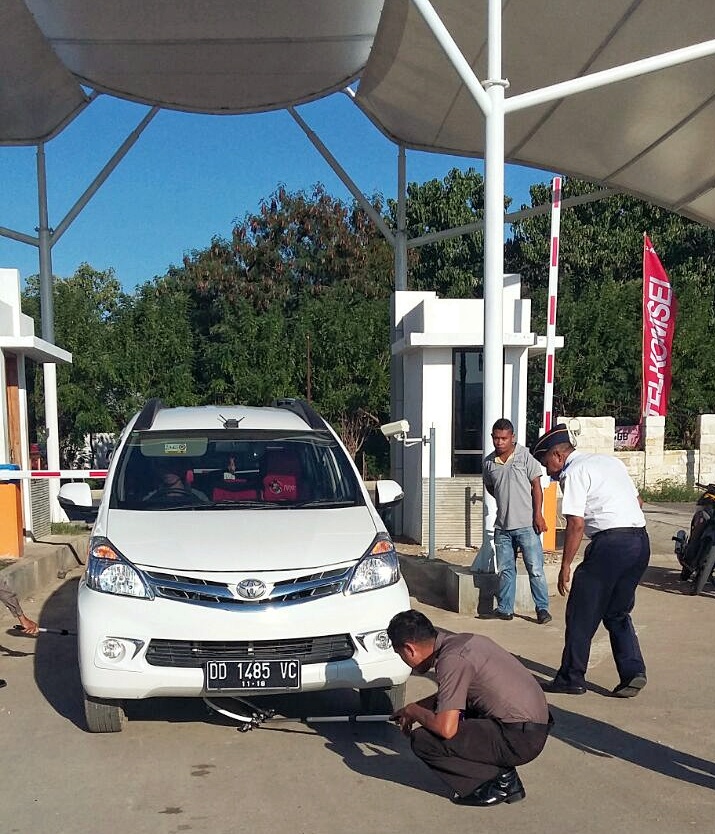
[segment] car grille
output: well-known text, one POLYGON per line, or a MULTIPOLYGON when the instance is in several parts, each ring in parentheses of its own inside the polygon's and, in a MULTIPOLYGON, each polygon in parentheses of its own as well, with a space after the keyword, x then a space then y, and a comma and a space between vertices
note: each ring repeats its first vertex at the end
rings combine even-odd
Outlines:
POLYGON ((348 634, 268 641, 187 641, 154 639, 150 641, 146 655, 147 662, 152 666, 197 668, 209 661, 244 660, 297 659, 305 663, 323 663, 348 659, 353 656, 354 646, 348 634))
POLYGON ((257 606, 298 601, 335 594, 343 591, 349 578, 352 568, 339 568, 309 574, 280 581, 275 583, 270 593, 261 599, 249 600, 238 598, 226 582, 216 582, 190 576, 146 570, 145 574, 156 596, 189 603, 208 604, 224 604, 243 606, 248 605, 257 606))

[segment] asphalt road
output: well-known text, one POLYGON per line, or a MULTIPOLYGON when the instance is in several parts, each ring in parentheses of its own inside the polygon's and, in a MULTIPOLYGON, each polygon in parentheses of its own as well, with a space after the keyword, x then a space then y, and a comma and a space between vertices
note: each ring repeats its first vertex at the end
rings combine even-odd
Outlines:
MULTIPOLYGON (((392 725, 278 723, 244 734, 195 702, 164 699, 134 705, 122 734, 92 735, 85 731, 74 638, 47 634, 35 640, 10 633, 11 616, 0 614, 0 674, 9 684, 0 694, 2 808, 0 815, 1 834, 95 834, 109 830, 122 834, 152 834, 253 832, 257 834, 367 832, 462 834, 470 830, 509 829, 510 834, 610 834, 614 831, 650 834, 712 831, 715 806, 715 677, 711 654, 711 628, 715 618, 715 589, 697 598, 683 595, 674 558, 656 555, 639 591, 635 619, 648 665, 648 685, 638 698, 626 701, 606 697, 616 681, 606 633, 599 631, 594 642, 589 678, 592 689, 584 696, 550 696, 556 725, 542 757, 520 769, 528 794, 525 802, 491 809, 459 808, 447 801, 442 784, 412 756, 407 742, 392 725)), ((539 677, 550 677, 558 663, 563 640, 563 599, 553 599, 554 623, 539 627, 526 617, 507 622, 477 620, 416 603, 438 624, 454 630, 487 633, 519 657, 539 677)), ((73 628, 77 571, 25 607, 47 627, 73 628)), ((287 715, 355 712, 358 700, 354 692, 280 700, 276 705, 287 715)), ((429 679, 410 680, 408 694, 413 700, 433 690, 429 679)), ((662 509, 660 519, 648 519, 667 526, 680 523, 662 509)))

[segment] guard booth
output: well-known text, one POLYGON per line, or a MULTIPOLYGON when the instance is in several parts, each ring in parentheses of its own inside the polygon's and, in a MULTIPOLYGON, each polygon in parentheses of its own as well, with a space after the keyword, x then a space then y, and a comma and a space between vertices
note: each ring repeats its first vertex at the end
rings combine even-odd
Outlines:
MULTIPOLYGON (((70 353, 34 335, 34 320, 21 312, 20 275, 18 270, 0 268, 0 465, 14 465, 23 470, 30 469, 30 440, 29 436, 26 379, 26 362, 31 361, 38 363, 70 363, 73 357, 70 353)), ((50 514, 47 481, 29 483, 25 480, 18 484, 0 482, 0 490, 4 490, 0 499, 0 528, 6 533, 0 541, 0 555, 20 556, 21 552, 2 553, 2 549, 22 551, 22 543, 28 534, 43 535, 49 532, 50 514), (17 501, 13 497, 18 490, 17 501)))
MULTIPOLYGON (((435 462, 436 522, 435 541, 437 547, 479 547, 482 542, 483 378, 484 312, 482 299, 441 299, 434 292, 400 291, 393 293, 394 340, 392 346, 394 419, 406 418, 411 426, 410 436, 423 437, 435 426, 435 462)), ((528 359, 546 351, 546 337, 532 331, 531 300, 521 298, 520 274, 504 275, 503 296, 504 391, 501 415, 512 421, 518 442, 525 444, 526 431, 528 359)), ((393 441, 391 448, 394 477, 404 488, 402 518, 395 517, 395 532, 423 544, 428 538, 429 447, 422 444, 405 447, 393 441)), ((563 337, 556 337, 556 348, 563 348, 563 337)))

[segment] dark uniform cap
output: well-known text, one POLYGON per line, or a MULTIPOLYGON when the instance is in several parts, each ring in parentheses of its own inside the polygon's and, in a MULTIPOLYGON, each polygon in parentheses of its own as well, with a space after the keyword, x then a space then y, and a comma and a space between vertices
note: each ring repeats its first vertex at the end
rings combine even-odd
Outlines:
POLYGON ((565 443, 572 443, 567 426, 564 424, 558 424, 537 439, 532 451, 533 456, 539 460, 554 446, 565 443))

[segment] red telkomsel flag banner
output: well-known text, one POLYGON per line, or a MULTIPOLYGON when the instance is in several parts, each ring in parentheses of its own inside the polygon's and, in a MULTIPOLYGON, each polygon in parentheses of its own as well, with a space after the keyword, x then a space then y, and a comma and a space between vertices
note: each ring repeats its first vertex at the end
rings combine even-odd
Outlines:
POLYGON ((666 273, 647 235, 644 235, 643 268, 643 343, 642 366, 642 416, 666 416, 671 383, 672 353, 672 344, 678 307, 676 298, 666 273))

